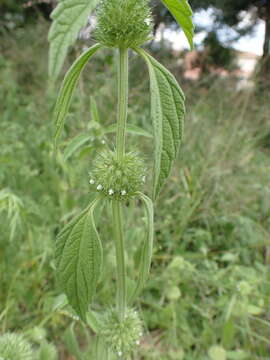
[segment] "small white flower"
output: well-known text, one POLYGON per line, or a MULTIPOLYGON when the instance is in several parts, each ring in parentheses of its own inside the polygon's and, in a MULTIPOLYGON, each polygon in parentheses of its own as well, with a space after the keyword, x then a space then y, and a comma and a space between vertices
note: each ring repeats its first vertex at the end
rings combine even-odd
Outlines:
POLYGON ((97 190, 100 191, 104 188, 103 187, 100 183, 97 187, 97 190))
POLYGON ((104 145, 106 142, 107 141, 103 140, 100 142, 104 145))
POLYGON ((122 190, 121 192, 121 196, 122 194, 123 196, 127 194, 126 190, 122 190))
POLYGON ((118 353, 118 356, 122 356, 123 354, 120 350, 118 353))
POLYGON ((95 184, 95 180, 94 179, 90 179, 89 182, 91 185, 95 184))
POLYGON ((109 189, 109 192, 108 190, 109 195, 113 195, 114 194, 114 190, 113 189, 109 189))
POLYGON ((143 176, 142 179, 143 182, 147 181, 146 180, 146 176, 143 176))
POLYGON ((140 341, 138 339, 136 342, 136 345, 139 345, 140 343, 140 341))
POLYGON ((140 331, 139 336, 142 337, 143 333, 141 332, 140 331))
POLYGON ((151 20, 152 19, 149 18, 145 19, 144 23, 145 22, 146 23, 146 25, 150 25, 151 24, 151 20))

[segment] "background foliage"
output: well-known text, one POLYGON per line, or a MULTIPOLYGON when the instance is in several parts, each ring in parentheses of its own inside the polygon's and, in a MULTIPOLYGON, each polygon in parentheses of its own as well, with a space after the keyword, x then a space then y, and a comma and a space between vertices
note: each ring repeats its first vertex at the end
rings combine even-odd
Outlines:
MULTIPOLYGON (((138 305, 144 320, 145 332, 141 345, 136 351, 135 359, 194 360, 253 359, 266 360, 269 356, 270 341, 269 302, 269 214, 270 210, 269 191, 269 93, 259 95, 249 91, 235 92, 235 81, 215 79, 210 76, 194 84, 184 83, 188 103, 184 145, 169 182, 164 189, 157 203, 154 256, 150 280, 138 305)), ((35 27, 31 24, 20 27, 1 38, 0 76, 1 80, 0 97, 0 142, 1 146, 0 165, 0 274, 0 332, 22 333, 35 351, 37 359, 54 359, 56 346, 59 359, 83 359, 78 347, 86 351, 85 357, 90 357, 95 340, 78 321, 70 309, 55 282, 53 251, 55 236, 59 230, 59 223, 64 224, 87 204, 91 196, 88 183, 90 163, 105 141, 110 143, 112 134, 104 135, 104 127, 114 122, 115 96, 115 76, 114 57, 111 52, 100 53, 88 66, 75 97, 67 123, 63 150, 67 149, 68 141, 81 131, 89 134, 89 139, 80 146, 69 149, 67 162, 61 155, 55 160, 53 154, 51 114, 55 100, 55 91, 47 91, 47 24, 41 17, 35 27), (101 122, 93 121, 89 92, 96 100, 101 122), (92 81, 97 84, 93 93, 92 81), (79 342, 75 342, 75 333, 79 342)), ((149 133, 149 99, 144 95, 147 88, 147 70, 133 53, 131 60, 132 65, 129 123, 141 126, 149 133)), ((112 304, 114 275, 112 243, 108 241, 112 232, 106 208, 96 218, 104 243, 107 266, 98 293, 96 307, 112 304)), ((143 224, 130 208, 126 224, 129 253, 129 273, 136 271, 138 243, 144 231, 143 224)), ((153 150, 151 138, 130 135, 130 148, 139 144, 145 155, 153 150)), ((174 60, 161 51, 157 53, 183 84, 181 73, 174 60)), ((70 52, 70 61, 81 52, 81 44, 70 52)))

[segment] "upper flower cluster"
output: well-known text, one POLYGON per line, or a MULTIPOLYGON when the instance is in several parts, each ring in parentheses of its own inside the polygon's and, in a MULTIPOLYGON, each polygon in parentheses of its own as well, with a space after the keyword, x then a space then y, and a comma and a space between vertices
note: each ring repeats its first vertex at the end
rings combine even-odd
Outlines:
POLYGON ((109 151, 104 151, 98 155, 96 160, 94 162, 93 167, 90 173, 90 178, 89 183, 93 186, 95 190, 104 194, 112 199, 123 200, 134 196, 137 191, 141 191, 145 181, 145 167, 142 158, 135 153, 132 152, 125 154, 122 160, 118 160, 115 152, 109 151))
POLYGON ((129 48, 141 45, 151 37, 152 29, 152 17, 150 8, 148 4, 148 0, 102 0, 97 11, 97 27, 95 31, 95 37, 97 41, 106 46, 113 47, 122 47, 129 48))

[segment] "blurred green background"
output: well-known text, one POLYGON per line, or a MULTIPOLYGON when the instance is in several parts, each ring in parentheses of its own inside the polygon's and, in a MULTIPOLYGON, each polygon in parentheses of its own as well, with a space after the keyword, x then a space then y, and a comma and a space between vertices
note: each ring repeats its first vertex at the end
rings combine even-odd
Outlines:
MULTIPOLYGON (((191 58, 187 50, 177 51, 166 34, 166 30, 174 31, 175 25, 164 9, 155 2, 156 35, 161 39, 148 44, 149 51, 172 71, 185 91, 187 99, 187 112, 184 143, 170 178, 156 204, 155 219, 155 242, 151 276, 137 305, 145 325, 145 333, 141 344, 134 352, 134 359, 187 360, 267 360, 270 356, 270 270, 270 189, 269 185, 270 147, 269 40, 265 31, 263 56, 251 56, 254 66, 248 71, 240 67, 243 53, 230 48, 220 35, 220 29, 227 26, 236 28, 234 41, 253 31, 260 20, 269 25, 268 3, 263 1, 202 1, 190 1, 195 12, 212 7, 215 26, 196 30, 205 32, 204 38, 191 58), (240 14, 253 14, 245 29, 237 30, 240 14)), ((60 82, 66 69, 91 41, 82 37, 70 51, 58 83, 53 87, 47 76, 49 14, 55 5, 53 1, 2 1, 0 5, 0 146, 0 358, 1 354, 1 336, 9 332, 22 334, 35 350, 35 358, 41 360, 51 359, 72 360, 90 359, 95 339, 85 326, 80 324, 68 306, 55 281, 54 242, 60 227, 85 206, 91 197, 88 182, 88 171, 95 154, 106 144, 113 145, 113 135, 104 135, 104 129, 115 120, 116 98, 115 53, 109 50, 99 53, 86 68, 73 101, 58 156, 53 156, 52 140, 53 128, 51 117, 60 82), (89 140, 77 148, 69 146, 71 140, 81 132, 90 134, 89 140), (100 113, 100 122, 96 123, 90 115, 94 100, 100 113)), ((148 90, 147 70, 137 56, 131 53, 129 122, 151 133, 148 90)), ((112 305, 114 299, 114 252, 111 234, 110 214, 106 206, 98 212, 97 220, 105 248, 105 268, 94 306, 96 311, 112 305)), ((131 203, 126 210, 126 244, 129 276, 137 273, 138 247, 144 233, 142 210, 131 203)), ((128 148, 135 149, 139 146, 151 168, 152 140, 146 137, 128 134, 128 148)), ((147 192, 151 182, 148 178, 147 192)))

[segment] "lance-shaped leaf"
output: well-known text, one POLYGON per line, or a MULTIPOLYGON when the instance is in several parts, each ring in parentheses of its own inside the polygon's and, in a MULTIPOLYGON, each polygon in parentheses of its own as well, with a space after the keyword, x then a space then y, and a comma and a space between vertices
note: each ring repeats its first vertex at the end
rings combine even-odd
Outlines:
MULTIPOLYGON (((127 124, 126 127, 126 132, 135 135, 142 136, 150 138, 153 138, 153 135, 147 131, 135 125, 131 124, 127 124)), ((104 129, 104 133, 106 134, 108 133, 112 133, 117 131, 117 124, 115 123, 111 125, 104 129)))
POLYGON ((90 109, 91 115, 91 120, 97 123, 100 123, 100 118, 98 109, 97 104, 94 98, 92 97, 90 97, 91 101, 91 105, 90 109))
POLYGON ((74 43, 82 27, 86 25, 88 17, 99 1, 100 0, 60 0, 57 6, 51 15, 53 22, 49 32, 48 38, 50 43, 49 58, 49 76, 54 79, 58 76, 67 53, 68 47, 74 43))
POLYGON ((153 188, 153 198, 155 199, 164 183, 170 172, 173 160, 176 158, 182 139, 183 133, 183 127, 185 111, 185 98, 183 93, 175 78, 167 69, 141 48, 134 49, 144 58, 148 66, 150 78, 151 110, 151 116, 154 129, 155 149, 154 181, 153 188))
POLYGON ((69 352, 78 360, 83 360, 82 352, 81 352, 79 344, 77 338, 75 334, 74 327, 75 324, 74 323, 70 323, 72 324, 65 330, 63 338, 65 345, 69 352))
POLYGON ((80 147, 86 143, 91 139, 91 135, 88 133, 82 133, 80 134, 71 140, 67 146, 64 151, 63 156, 64 161, 67 161, 80 147))
POLYGON ((137 284, 135 289, 129 300, 130 303, 132 303, 140 293, 144 286, 149 274, 151 263, 153 246, 154 226, 154 218, 153 205, 152 200, 142 193, 139 192, 138 195, 140 199, 143 203, 145 207, 145 211, 147 220, 147 234, 143 242, 140 257, 139 273, 138 278, 137 284))
POLYGON ((84 320, 89 306, 96 289, 97 283, 100 276, 102 263, 102 247, 100 239, 95 226, 93 212, 99 199, 96 199, 80 214, 67 225, 64 228, 57 237, 56 244, 56 256, 57 276, 60 284, 67 297, 70 304, 79 316, 84 320))
POLYGON ((68 112, 70 105, 73 93, 77 83, 80 75, 86 64, 91 57, 98 49, 103 46, 99 44, 96 44, 90 48, 83 53, 73 64, 65 76, 59 93, 55 107, 54 113, 55 127, 56 125, 55 136, 55 146, 60 135, 63 128, 65 118, 68 112))
POLYGON ((193 48, 194 24, 193 26, 192 17, 192 10, 188 2, 188 0, 161 0, 171 13, 175 19, 182 28, 189 42, 191 49, 193 48))
MULTIPOLYGON (((90 132, 86 132, 78 135, 71 140, 70 141, 66 147, 63 153, 63 157, 64 161, 66 161, 80 148, 93 138, 93 136, 90 132)), ((145 130, 139 127, 134 125, 128 124, 126 128, 126 132, 135 135, 142 136, 150 138, 153 138, 153 135, 145 130)), ((113 133, 117 131, 117 127, 116 124, 113 124, 102 130, 104 134, 113 133)))

